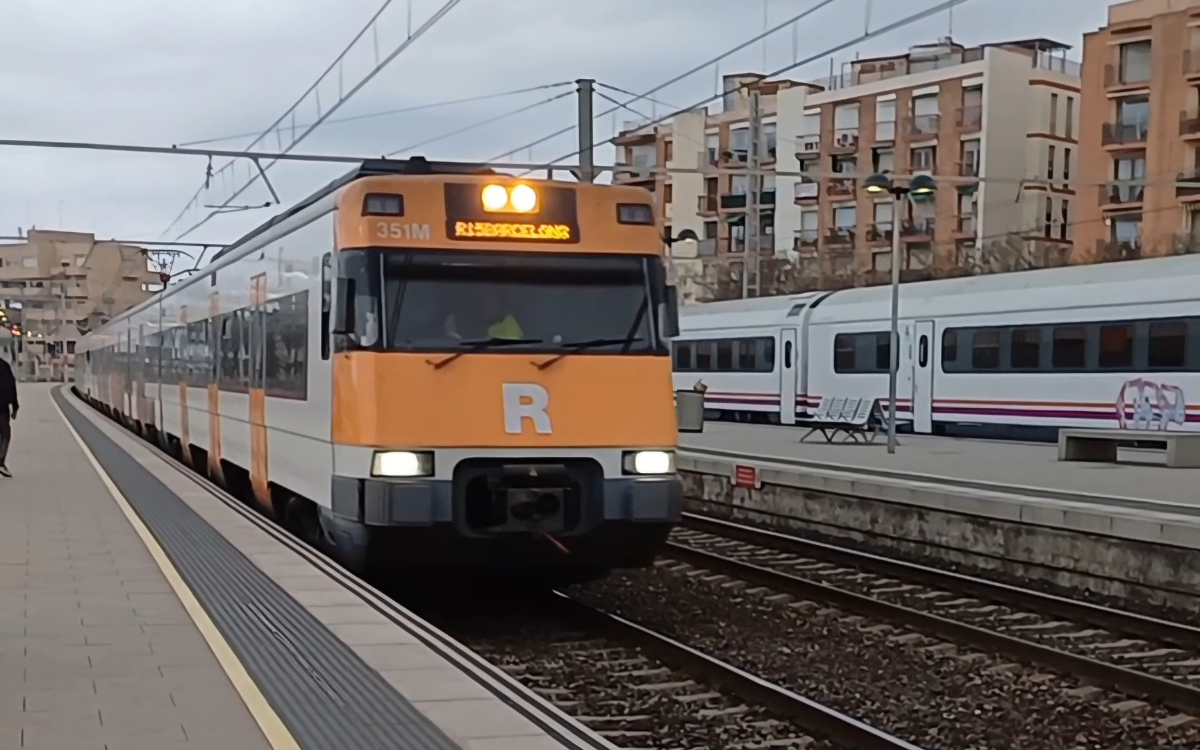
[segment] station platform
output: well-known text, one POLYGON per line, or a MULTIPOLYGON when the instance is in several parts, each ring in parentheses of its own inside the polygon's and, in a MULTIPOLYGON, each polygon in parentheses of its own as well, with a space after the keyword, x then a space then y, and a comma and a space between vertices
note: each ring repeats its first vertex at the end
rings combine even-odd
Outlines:
POLYGON ((1195 490, 1200 470, 1165 468, 1161 453, 1150 451, 1121 451, 1121 464, 1058 462, 1056 445, 966 438, 950 438, 899 434, 897 452, 889 456, 883 435, 873 443, 826 443, 815 435, 802 444, 798 440, 809 430, 805 428, 707 422, 705 432, 680 436, 680 450, 695 449, 739 453, 752 458, 797 460, 846 471, 882 472, 916 481, 952 481, 973 483, 981 487, 1027 495, 1052 493, 1090 497, 1098 501, 1136 500, 1200 506, 1200 495, 1195 490))
POLYGON ((8 463, 15 477, 0 480, 0 747, 87 750, 172 750, 176 748, 304 750, 549 750, 553 748, 607 748, 612 746, 477 656, 227 496, 211 488, 81 402, 60 385, 24 384, 8 463))

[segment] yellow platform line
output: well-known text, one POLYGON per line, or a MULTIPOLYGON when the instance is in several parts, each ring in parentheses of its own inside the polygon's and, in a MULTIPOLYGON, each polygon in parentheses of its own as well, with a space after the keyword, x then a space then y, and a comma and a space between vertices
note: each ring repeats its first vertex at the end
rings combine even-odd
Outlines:
POLYGON ((69 421, 55 400, 51 398, 56 411, 125 516, 145 545, 241 698, 273 750, 300 750, 300 746, 268 702, 222 635, 159 544, 69 421))

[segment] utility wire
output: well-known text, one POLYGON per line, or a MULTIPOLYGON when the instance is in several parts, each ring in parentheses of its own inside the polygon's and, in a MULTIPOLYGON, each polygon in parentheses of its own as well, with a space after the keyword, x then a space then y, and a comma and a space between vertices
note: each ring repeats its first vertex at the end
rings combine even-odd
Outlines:
POLYGON ((653 103, 672 108, 677 108, 677 106, 649 96, 640 96, 633 92, 612 85, 597 81, 596 85, 613 90, 618 93, 647 100, 653 103))
POLYGON ((574 94, 572 90, 542 100, 486 119, 453 131, 445 133, 419 143, 396 150, 386 154, 387 158, 422 147, 429 144, 467 132, 542 106, 574 94))
MULTIPOLYGON (((448 106, 481 101, 571 85, 571 80, 502 92, 474 96, 364 114, 342 118, 331 119, 324 122, 325 126, 345 123, 448 106)), ((176 145, 182 147, 188 147, 244 138, 259 135, 259 130, 240 134, 181 143, 176 145)), ((311 125, 305 124, 296 127, 306 128, 311 125)))
MULTIPOLYGON (((733 47, 717 56, 645 92, 625 104, 631 104, 711 66, 719 63, 726 58, 760 41, 768 36, 801 20, 823 8, 832 4, 838 0, 820 0, 816 4, 787 20, 733 47)), ((574 129, 574 125, 493 158, 488 161, 497 161, 530 148, 574 129)), ((595 120, 617 111, 622 107, 615 107, 595 115, 595 120)), ((562 157, 556 161, 569 157, 562 157)))

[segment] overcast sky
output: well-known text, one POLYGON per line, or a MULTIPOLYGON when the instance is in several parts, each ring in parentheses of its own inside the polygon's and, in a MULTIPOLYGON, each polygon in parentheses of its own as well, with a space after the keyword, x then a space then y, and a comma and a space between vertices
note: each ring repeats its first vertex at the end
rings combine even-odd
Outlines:
MULTIPOLYGON (((1 0, 0 5, 0 138, 88 141, 163 146, 264 130, 295 102, 380 7, 382 0, 1 0)), ((333 115, 334 119, 589 77, 629 91, 642 92, 764 31, 763 0, 464 0, 333 115)), ((0 147, 0 235, 15 233, 18 227, 58 228, 62 228, 124 239, 158 239, 204 180, 204 158, 0 147)), ((296 147, 298 152, 362 155, 393 152, 568 90, 562 88, 323 126, 296 147)), ((1079 48, 1082 34, 1104 23, 1106 0, 971 0, 953 12, 953 38, 972 44, 1046 36, 1079 48)), ((813 78, 829 74, 829 48, 862 35, 869 4, 871 29, 937 4, 937 0, 837 0, 804 20, 796 36, 800 58, 821 57, 788 77, 813 78)), ((576 102, 571 96, 417 150, 432 159, 488 159, 573 123, 576 102)), ((951 31, 951 19, 944 13, 835 54, 837 63, 935 41, 951 31)), ((337 165, 285 164, 269 173, 285 204, 293 203, 345 170, 337 165)), ((187 239, 227 243, 271 216, 270 209, 218 216, 187 239)), ((655 95, 668 105, 686 106, 714 93, 715 74, 711 67, 655 95)), ((380 19, 379 46, 384 55, 406 35, 409 0, 395 0, 380 19)), ((514 160, 544 161, 574 151, 573 132, 514 156, 514 160)), ((772 71, 793 62, 793 34, 786 30, 768 39, 766 55, 772 71)), ((721 72, 762 70, 764 47, 758 44, 721 62, 721 72)), ((772 26, 816 4, 817 0, 766 0, 772 26)), ((370 68, 371 35, 342 72, 346 88, 370 68)), ((414 28, 440 8, 444 0, 411 0, 414 28)), ((598 137, 637 115, 624 112, 598 121, 598 137)), ((236 202, 262 203, 270 197, 260 183, 236 202)), ((221 148, 245 148, 251 138, 209 144, 221 148)), ((647 115, 669 111, 664 105, 637 105, 647 115)), ((316 115, 311 104, 296 116, 302 125, 316 115)), ((336 78, 321 99, 325 109, 336 94, 336 78)), ((598 97, 597 112, 612 105, 598 97)))

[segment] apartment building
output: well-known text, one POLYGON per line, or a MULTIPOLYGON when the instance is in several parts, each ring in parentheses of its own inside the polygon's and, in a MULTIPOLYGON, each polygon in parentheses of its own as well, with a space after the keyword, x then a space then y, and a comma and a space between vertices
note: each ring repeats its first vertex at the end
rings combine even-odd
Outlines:
POLYGON ((3 327, 14 336, 0 343, 11 351, 7 355, 21 367, 25 377, 58 377, 73 364, 76 341, 89 330, 150 297, 161 281, 158 273, 150 268, 144 248, 110 242, 98 242, 93 234, 32 229, 21 242, 0 245, 0 303, 3 313, 3 327), (15 340, 20 338, 19 354, 15 340))
MULTIPOLYGON (((914 47, 902 55, 852 61, 832 78, 810 82, 783 81, 762 96, 764 165, 775 172, 764 178, 759 204, 763 207, 759 248, 794 261, 796 287, 828 288, 881 282, 890 274, 892 231, 900 230, 904 251, 900 261, 906 279, 1004 269, 1004 264, 1046 265, 1065 261, 1072 241, 1073 189, 1068 185, 1078 160, 1079 67, 1065 59, 1066 45, 1039 39, 967 48, 950 41, 914 47), (894 200, 872 196, 861 189, 863 177, 876 172, 906 176, 925 173, 939 181, 937 197, 926 205, 906 204, 901 216, 893 216, 894 200)), ((723 114, 688 113, 652 133, 629 131, 617 139, 625 163, 641 165, 636 175, 651 174, 664 224, 676 232, 686 226, 705 238, 695 250, 698 258, 676 259, 676 274, 683 280, 705 264, 727 262, 745 251, 744 219, 749 178, 736 172, 745 161, 749 127, 744 103, 727 100, 723 114), (696 163, 729 169, 723 174, 695 174, 696 163), (653 174, 645 168, 662 164, 668 169, 653 174), (705 149, 694 152, 702 132, 705 149)), ((761 79, 742 76, 727 78, 726 91, 744 82, 763 87, 761 79)), ((628 181, 631 172, 622 172, 617 180, 628 181)))
POLYGON ((1196 219, 1200 204, 1200 71, 1200 0, 1135 0, 1110 6, 1106 26, 1084 36, 1082 83, 1084 97, 1080 141, 1081 166, 1079 174, 1081 197, 1074 261, 1091 262, 1161 255, 1200 249, 1200 223, 1196 219))

